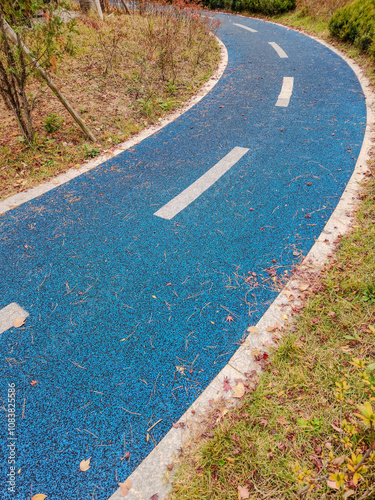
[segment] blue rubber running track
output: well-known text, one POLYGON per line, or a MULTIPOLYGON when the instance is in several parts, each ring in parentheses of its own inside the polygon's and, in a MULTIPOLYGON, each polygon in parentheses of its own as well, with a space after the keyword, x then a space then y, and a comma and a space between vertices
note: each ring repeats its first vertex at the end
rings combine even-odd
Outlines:
POLYGON ((294 267, 298 255, 307 253, 332 213, 352 173, 361 147, 366 123, 365 99, 355 74, 343 59, 316 41, 284 27, 248 18, 220 14, 219 36, 228 49, 229 63, 221 79, 206 97, 174 122, 129 150, 69 182, 0 216, 0 310, 15 301, 30 314, 22 328, 8 328, 0 338, 3 410, 7 408, 8 383, 16 386, 15 493, 8 482, 10 444, 5 410, 1 422, 1 499, 28 500, 31 492, 47 494, 47 500, 106 500, 139 464, 233 355, 247 327, 257 322, 277 294, 266 285, 270 266, 280 275, 294 267), (190 195, 203 175, 218 164, 229 167, 170 218, 155 214, 191 186, 190 195), (254 289, 249 285, 249 273, 256 273, 260 286, 254 289), (91 458, 88 472, 78 472, 81 460, 91 458), (161 418, 150 439, 146 442, 147 429, 161 418), (230 166, 223 159, 240 151, 230 166), (124 460, 124 438, 131 458, 124 460))

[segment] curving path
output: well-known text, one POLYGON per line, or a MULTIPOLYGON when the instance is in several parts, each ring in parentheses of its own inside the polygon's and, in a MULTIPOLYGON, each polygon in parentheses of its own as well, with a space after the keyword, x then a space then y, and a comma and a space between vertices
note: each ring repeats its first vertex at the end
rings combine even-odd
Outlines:
POLYGON ((0 338, 2 385, 0 397, 7 410, 9 383, 15 386, 16 427, 13 435, 2 412, 1 454, 15 456, 15 493, 8 479, 12 463, 1 461, 1 499, 23 500, 36 493, 48 494, 48 500, 106 500, 142 461, 233 355, 248 325, 256 323, 277 294, 269 284, 270 274, 284 275, 310 249, 334 209, 352 173, 361 147, 366 124, 366 107, 362 89, 353 71, 339 56, 317 42, 297 32, 263 21, 221 14, 220 37, 228 49, 229 63, 220 81, 203 100, 171 124, 134 147, 93 170, 1 216, 0 221, 0 338), (21 328, 12 328, 14 318, 29 315, 21 328), (80 461, 91 458, 89 471, 79 472, 80 461), (13 311, 15 303, 24 310, 13 311), (259 286, 253 287, 256 276, 259 286))

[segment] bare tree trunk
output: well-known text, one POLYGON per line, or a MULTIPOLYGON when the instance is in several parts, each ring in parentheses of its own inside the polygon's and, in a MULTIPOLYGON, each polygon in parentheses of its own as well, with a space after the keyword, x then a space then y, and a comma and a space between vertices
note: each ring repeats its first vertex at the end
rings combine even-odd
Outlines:
POLYGON ((130 15, 131 14, 129 9, 126 4, 124 0, 121 0, 121 2, 123 6, 127 13, 128 14, 130 15))
MULTIPOLYGON (((9 44, 6 32, 5 20, 0 17, 0 30, 2 34, 2 44, 7 63, 6 68, 0 59, 0 93, 8 109, 13 112, 21 128, 23 135, 30 145, 33 141, 35 133, 32 122, 31 109, 26 94, 26 75, 24 55, 20 49, 20 66, 16 61, 13 50, 9 44)), ((21 41, 19 35, 15 35, 14 43, 21 49, 21 41)))
POLYGON ((88 14, 89 13, 91 9, 96 10, 101 20, 103 20, 103 13, 100 4, 99 0, 79 0, 79 2, 81 10, 84 14, 88 14))
POLYGON ((49 76, 39 64, 31 54, 28 49, 20 39, 15 33, 4 18, 0 18, 2 29, 4 26, 4 32, 9 39, 14 43, 19 43, 19 45, 22 49, 21 54, 24 53, 27 57, 33 64, 41 76, 46 82, 52 91, 64 106, 78 124, 84 133, 88 138, 94 142, 97 140, 91 131, 84 123, 78 114, 58 89, 54 83, 49 76))

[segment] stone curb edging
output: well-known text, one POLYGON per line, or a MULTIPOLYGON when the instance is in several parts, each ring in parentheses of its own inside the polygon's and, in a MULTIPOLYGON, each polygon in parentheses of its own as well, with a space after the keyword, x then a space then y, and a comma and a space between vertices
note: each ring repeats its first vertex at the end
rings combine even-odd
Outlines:
MULTIPOLYGON (((226 377, 233 386, 236 379, 246 379, 250 373, 261 370, 259 363, 254 360, 253 351, 266 352, 269 345, 275 345, 275 337, 280 338, 293 312, 292 307, 298 306, 301 302, 304 280, 297 277, 290 280, 284 289, 277 297, 257 324, 255 332, 250 334, 225 366, 179 420, 183 427, 173 427, 130 476, 132 487, 126 496, 126 500, 149 500, 156 492, 161 500, 165 499, 171 489, 171 485, 168 481, 167 465, 172 462, 177 452, 192 435, 192 429, 209 406, 209 401, 223 399, 232 404, 234 403, 232 396, 223 390, 223 382, 226 377)), ((358 65, 338 50, 316 37, 303 33, 328 48, 345 60, 355 73, 361 85, 366 99, 367 117, 366 130, 361 150, 353 173, 335 209, 319 237, 299 267, 300 274, 318 273, 334 250, 337 239, 348 231, 352 222, 362 183, 368 170, 368 164, 372 144, 375 140, 374 123, 375 96, 368 80, 358 65)), ((124 498, 119 488, 108 500, 120 500, 124 498)))
POLYGON ((71 168, 66 172, 56 176, 47 182, 23 192, 18 193, 0 201, 0 214, 4 213, 15 208, 24 203, 36 198, 65 183, 85 173, 127 150, 159 131, 182 115, 206 96, 212 89, 220 79, 226 68, 228 61, 228 55, 226 47, 216 35, 213 35, 216 39, 220 47, 220 62, 217 69, 212 77, 201 87, 199 91, 180 108, 171 114, 164 118, 157 124, 152 125, 138 134, 94 159, 89 161, 79 168, 71 168))

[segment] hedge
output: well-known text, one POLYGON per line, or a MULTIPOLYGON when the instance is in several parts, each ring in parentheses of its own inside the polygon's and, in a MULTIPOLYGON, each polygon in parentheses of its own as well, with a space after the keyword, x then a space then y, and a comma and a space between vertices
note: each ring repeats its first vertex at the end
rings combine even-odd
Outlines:
POLYGON ((375 0, 355 0, 355 1, 338 10, 332 17, 329 23, 329 28, 331 35, 343 41, 348 42, 359 48, 363 52, 368 53, 375 61, 375 0))

